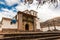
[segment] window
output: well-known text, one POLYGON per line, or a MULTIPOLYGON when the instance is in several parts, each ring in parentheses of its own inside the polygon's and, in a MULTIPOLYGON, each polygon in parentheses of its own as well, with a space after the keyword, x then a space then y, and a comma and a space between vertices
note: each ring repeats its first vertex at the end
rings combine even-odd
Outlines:
POLYGON ((10 24, 16 24, 16 20, 12 19, 10 24))

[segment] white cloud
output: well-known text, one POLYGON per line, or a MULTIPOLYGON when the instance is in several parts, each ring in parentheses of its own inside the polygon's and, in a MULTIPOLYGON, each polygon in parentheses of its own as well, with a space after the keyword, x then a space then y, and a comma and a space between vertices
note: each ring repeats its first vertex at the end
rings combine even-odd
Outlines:
POLYGON ((23 11, 27 9, 27 6, 23 4, 18 4, 20 5, 16 6, 16 9, 19 11, 23 11))
POLYGON ((0 12, 0 22, 2 19, 2 14, 0 12))
POLYGON ((37 11, 39 12, 38 17, 40 18, 40 22, 41 20, 42 22, 50 19, 55 17, 59 17, 60 15, 60 11, 56 10, 52 5, 50 8, 48 4, 46 4, 37 11))
POLYGON ((18 1, 20 0, 5 0, 6 4, 10 6, 15 4, 20 2, 18 1))
MULTIPOLYGON (((2 8, 3 12, 0 12, 1 15, 0 18, 5 17, 8 18, 13 18, 16 14, 16 12, 14 12, 11 10, 6 9, 2 8)), ((0 19, 0 20, 1 20, 2 19, 0 19)))
POLYGON ((6 4, 4 2, 0 2, 0 4, 6 4))

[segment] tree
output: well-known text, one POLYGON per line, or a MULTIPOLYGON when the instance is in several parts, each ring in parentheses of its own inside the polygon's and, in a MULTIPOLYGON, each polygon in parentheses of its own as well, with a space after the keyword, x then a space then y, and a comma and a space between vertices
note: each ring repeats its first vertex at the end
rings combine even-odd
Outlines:
MULTIPOLYGON (((49 5, 50 3, 53 4, 53 5, 56 9, 58 6, 58 0, 35 0, 38 2, 37 6, 38 4, 37 9, 39 6, 40 5, 41 6, 45 4, 47 2, 49 5)), ((25 4, 27 3, 30 4, 31 4, 35 1, 33 0, 24 0, 25 4)))
POLYGON ((57 31, 55 24, 55 20, 53 19, 54 31, 57 31))
POLYGON ((50 3, 54 5, 52 6, 56 7, 54 8, 58 7, 58 0, 37 0, 38 2, 38 7, 41 3, 43 6, 46 2, 50 4, 50 3))
POLYGON ((52 31, 50 29, 50 23, 48 23, 48 31, 52 31))

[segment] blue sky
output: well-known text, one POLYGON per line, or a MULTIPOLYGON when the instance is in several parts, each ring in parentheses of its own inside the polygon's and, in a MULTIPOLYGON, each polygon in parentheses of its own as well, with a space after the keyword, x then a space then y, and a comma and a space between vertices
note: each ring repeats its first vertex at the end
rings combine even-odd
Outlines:
POLYGON ((41 22, 42 22, 55 17, 60 17, 60 0, 58 6, 57 8, 53 8, 55 7, 51 4, 51 6, 49 7, 50 4, 46 3, 44 5, 37 9, 37 3, 36 5, 37 1, 35 0, 34 1, 29 7, 28 4, 24 5, 23 1, 25 0, 0 0, 0 19, 2 19, 2 17, 6 17, 11 18, 17 14, 17 11, 23 11, 27 9, 30 10, 34 10, 38 12, 38 17, 39 17, 41 22))
POLYGON ((16 9, 15 8, 18 4, 17 3, 10 6, 9 4, 8 6, 5 0, 0 0, 0 12, 3 11, 2 8, 9 9, 7 10, 12 10, 13 7, 15 10, 13 10, 15 13, 16 9))

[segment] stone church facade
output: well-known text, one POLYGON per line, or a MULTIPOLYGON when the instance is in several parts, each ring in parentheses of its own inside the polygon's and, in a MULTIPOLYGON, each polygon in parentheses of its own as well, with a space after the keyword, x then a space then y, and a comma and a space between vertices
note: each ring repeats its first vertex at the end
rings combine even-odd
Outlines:
POLYGON ((11 30, 13 30, 26 31, 36 31, 37 23, 36 24, 37 19, 36 21, 37 17, 37 12, 33 10, 27 11, 29 10, 26 10, 22 12, 20 10, 14 18, 16 19, 16 23, 15 24, 11 24, 11 20, 13 19, 7 18, 2 18, 2 20, 0 24, 1 28, 0 27, 1 30, 0 31, 9 30, 13 31, 11 30))

